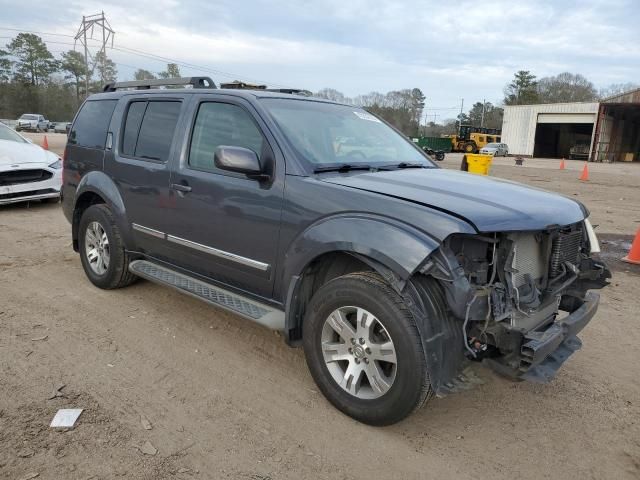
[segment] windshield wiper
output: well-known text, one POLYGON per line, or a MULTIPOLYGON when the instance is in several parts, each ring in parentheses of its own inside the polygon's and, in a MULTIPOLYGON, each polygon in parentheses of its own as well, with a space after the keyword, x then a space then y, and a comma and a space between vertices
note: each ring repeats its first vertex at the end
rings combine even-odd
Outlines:
POLYGON ((314 173, 329 172, 337 171, 338 172, 346 172, 354 170, 370 170, 373 168, 369 165, 365 164, 341 164, 337 165, 334 165, 318 167, 314 168, 314 173))
POLYGON ((397 164, 386 165, 378 167, 376 167, 380 170, 404 169, 409 168, 433 168, 432 166, 422 163, 417 163, 401 162, 397 164))

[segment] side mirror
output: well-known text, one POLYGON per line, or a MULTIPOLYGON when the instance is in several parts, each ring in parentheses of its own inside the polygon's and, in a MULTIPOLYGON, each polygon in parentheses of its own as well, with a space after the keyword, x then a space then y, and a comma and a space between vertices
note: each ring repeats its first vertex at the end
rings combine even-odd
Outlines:
POLYGON ((216 167, 225 170, 244 174, 251 178, 260 179, 265 179, 269 177, 264 173, 257 155, 251 150, 242 147, 230 146, 218 146, 214 153, 214 163, 216 167))

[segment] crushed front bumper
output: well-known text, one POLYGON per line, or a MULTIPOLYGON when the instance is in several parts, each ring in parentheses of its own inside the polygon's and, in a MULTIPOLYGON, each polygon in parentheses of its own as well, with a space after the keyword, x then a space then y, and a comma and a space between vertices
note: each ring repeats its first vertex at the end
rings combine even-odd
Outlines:
POLYGON ((566 317, 549 325, 543 331, 533 331, 525 335, 525 340, 521 348, 520 357, 520 365, 521 379, 537 383, 547 383, 554 377, 561 366, 569 357, 572 353, 581 348, 582 343, 576 335, 585 327, 594 316, 597 310, 600 298, 599 294, 592 292, 588 292, 582 305, 566 317))

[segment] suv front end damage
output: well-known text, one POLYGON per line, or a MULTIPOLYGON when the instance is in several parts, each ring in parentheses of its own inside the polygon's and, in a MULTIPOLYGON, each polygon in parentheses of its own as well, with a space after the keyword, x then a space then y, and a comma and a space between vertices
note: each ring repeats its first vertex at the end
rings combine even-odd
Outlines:
POLYGON ((499 232, 480 235, 452 235, 424 265, 420 272, 438 280, 444 291, 449 310, 459 326, 465 355, 472 360, 483 361, 498 373, 511 379, 545 383, 552 379, 560 367, 572 353, 581 347, 581 342, 576 336, 594 316, 599 302, 599 295, 588 290, 605 287, 611 275, 605 264, 593 258, 592 254, 598 251, 597 241, 589 221, 585 221, 563 227, 555 226, 542 231, 499 232))

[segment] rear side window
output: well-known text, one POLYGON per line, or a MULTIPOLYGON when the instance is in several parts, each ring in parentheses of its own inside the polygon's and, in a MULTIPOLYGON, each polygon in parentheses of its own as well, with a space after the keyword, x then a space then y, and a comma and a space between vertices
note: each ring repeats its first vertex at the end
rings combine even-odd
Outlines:
POLYGON ((214 151, 219 146, 235 146, 242 147, 252 150, 260 157, 263 145, 263 136, 249 113, 239 106, 223 103, 202 103, 199 108, 193 131, 189 157, 189 165, 197 170, 212 171, 228 174, 214 167, 214 151))
POLYGON ((69 143, 90 148, 104 149, 105 145, 108 128, 117 100, 86 101, 76 118, 69 136, 69 143))
POLYGON ((135 149, 142 119, 148 102, 132 102, 129 106, 126 118, 123 138, 122 147, 122 153, 129 156, 133 156, 135 153, 135 149))
POLYGON ((134 102, 130 104, 127 114, 122 141, 122 154, 145 159, 164 162, 168 159, 181 107, 181 103, 177 101, 151 101, 149 102, 134 102))

